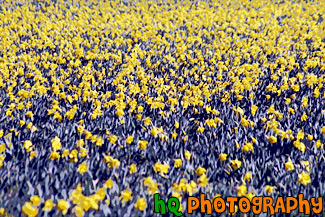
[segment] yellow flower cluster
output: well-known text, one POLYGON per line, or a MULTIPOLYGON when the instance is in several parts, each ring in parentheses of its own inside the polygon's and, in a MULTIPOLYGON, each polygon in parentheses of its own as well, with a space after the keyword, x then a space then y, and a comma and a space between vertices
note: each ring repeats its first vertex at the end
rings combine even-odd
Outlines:
MULTIPOLYGON (((72 202, 72 203, 76 205, 74 208, 74 213, 75 211, 76 216, 83 216, 85 211, 87 212, 89 209, 93 209, 98 210, 99 206, 98 205, 99 202, 104 200, 106 196, 106 193, 105 188, 99 188, 96 192, 96 193, 88 197, 83 195, 81 185, 78 185, 76 189, 70 194, 69 198, 72 202)), ((67 206, 66 206, 62 209, 66 209, 69 207, 67 206)))
POLYGON ((10 204, 0 210, 0 215, 4 215, 18 210, 13 216, 42 216, 56 208, 55 212, 84 216, 89 210, 108 215, 112 207, 120 205, 122 210, 130 202, 137 215, 151 207, 149 197, 160 191, 180 199, 187 195, 191 196, 198 192, 219 193, 218 184, 227 185, 225 192, 250 199, 258 192, 277 195, 277 187, 270 183, 280 183, 288 189, 295 184, 307 188, 312 187, 314 178, 319 177, 317 169, 324 167, 323 146, 325 142, 325 111, 323 103, 325 96, 325 27, 324 22, 325 4, 324 0, 305 1, 232 0, 218 1, 124 1, 78 0, 1 1, 0 20, 0 184, 0 204, 10 204), (27 192, 18 207, 12 195, 20 195, 27 192), (7 197, 10 203, 4 203, 7 197))

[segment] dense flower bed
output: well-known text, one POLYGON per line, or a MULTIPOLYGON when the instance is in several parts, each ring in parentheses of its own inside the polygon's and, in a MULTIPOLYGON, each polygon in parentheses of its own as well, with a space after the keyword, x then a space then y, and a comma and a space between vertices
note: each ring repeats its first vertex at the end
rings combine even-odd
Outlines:
POLYGON ((325 162, 323 144, 325 140, 325 108, 324 97, 325 45, 324 0, 279 2, 230 0, 222 1, 76 1, 20 1, 1 1, 0 22, 0 216, 57 216, 61 215, 92 216, 153 216, 153 194, 160 193, 161 198, 176 197, 182 201, 181 209, 186 216, 186 197, 205 193, 208 198, 232 196, 245 196, 251 199, 255 196, 269 195, 273 197, 303 194, 307 198, 323 196, 325 183, 325 162))

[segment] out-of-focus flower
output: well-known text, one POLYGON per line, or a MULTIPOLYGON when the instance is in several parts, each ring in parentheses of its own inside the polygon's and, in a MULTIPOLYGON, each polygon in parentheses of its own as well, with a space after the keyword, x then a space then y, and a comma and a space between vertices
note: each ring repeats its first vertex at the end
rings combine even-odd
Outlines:
POLYGON ((317 140, 315 143, 315 147, 319 148, 322 147, 322 144, 320 140, 317 140))
POLYGON ((157 137, 159 133, 158 128, 154 127, 151 129, 151 134, 152 136, 157 137))
POLYGON ((126 140, 126 142, 127 144, 131 144, 133 141, 133 136, 128 136, 126 140))
POLYGON ((255 196, 253 193, 254 192, 248 192, 250 193, 246 194, 246 196, 251 202, 252 200, 255 196))
POLYGON ((294 166, 291 159, 289 158, 288 162, 285 163, 285 169, 289 171, 290 171, 294 170, 294 166))
POLYGON ((202 167, 198 167, 196 170, 197 175, 199 176, 203 175, 206 171, 206 169, 202 167))
POLYGON ((112 144, 115 144, 117 140, 117 136, 115 135, 110 135, 109 140, 112 144))
POLYGON ((272 143, 272 144, 277 142, 277 138, 274 136, 270 136, 268 139, 269 142, 272 143))
POLYGON ((111 189, 113 186, 113 180, 111 178, 109 179, 105 182, 105 186, 111 189))
POLYGON ((123 202, 121 203, 128 202, 132 197, 132 191, 131 191, 127 189, 121 192, 120 200, 123 202))
POLYGON ((238 197, 240 197, 245 196, 247 191, 247 187, 244 185, 242 185, 238 187, 237 193, 238 197))
POLYGON ((175 159, 174 167, 177 168, 179 168, 182 164, 182 160, 180 159, 175 159))
POLYGON ((198 180, 198 184, 199 184, 204 187, 206 187, 208 183, 209 179, 209 177, 208 179, 205 173, 201 175, 198 180))
POLYGON ((147 148, 148 141, 143 140, 139 140, 138 147, 142 150, 147 148))
POLYGON ((81 174, 86 173, 88 169, 87 164, 85 163, 83 163, 79 165, 78 168, 78 172, 81 174))
POLYGON ((5 209, 4 208, 0 208, 0 216, 4 216, 5 214, 5 209))
POLYGON ((113 168, 117 168, 120 164, 120 161, 117 159, 113 159, 109 162, 109 166, 113 168))
POLYGON ((223 153, 219 155, 219 159, 222 161, 225 161, 226 160, 228 155, 224 153, 223 153))
POLYGON ((144 210, 147 206, 147 204, 145 198, 141 198, 137 199, 137 200, 134 206, 135 208, 141 211, 145 211, 144 210))
POLYGON ((136 164, 132 164, 129 166, 129 170, 130 174, 136 173, 135 172, 137 168, 136 164))
POLYGON ((185 154, 185 158, 189 161, 191 158, 191 153, 187 150, 186 149, 184 156, 185 154))
POLYGON ((37 195, 33 195, 35 196, 30 197, 30 201, 32 202, 33 206, 38 206, 41 202, 41 198, 37 195))
POLYGON ((174 123, 175 129, 177 129, 179 128, 179 121, 178 123, 175 119, 175 125, 174 123))
POLYGON ((54 205, 53 201, 51 200, 53 199, 49 199, 45 201, 44 204, 43 211, 51 211, 53 209, 54 205))
POLYGON ((37 216, 39 211, 38 210, 35 206, 33 206, 31 202, 27 202, 23 205, 22 210, 22 211, 26 216, 30 217, 34 217, 37 216))
POLYGON ((273 191, 274 189, 275 188, 269 185, 266 185, 265 188, 266 193, 271 194, 273 191))
POLYGON ((61 144, 60 140, 56 135, 55 138, 51 140, 53 150, 56 151, 60 149, 61 148, 61 144))
POLYGON ((252 176, 251 172, 247 172, 244 177, 245 180, 250 181, 252 177, 252 176))
POLYGON ((27 152, 31 152, 33 148, 32 142, 30 140, 26 140, 23 145, 24 148, 27 152))
POLYGON ((298 175, 298 183, 299 183, 305 186, 310 183, 311 183, 311 179, 309 173, 303 172, 302 173, 298 175))
POLYGON ((231 163, 232 167, 236 170, 240 168, 242 163, 242 162, 238 160, 232 160, 231 163))
POLYGON ((53 161, 57 159, 60 159, 60 154, 59 153, 54 151, 53 153, 52 151, 49 158, 53 161))
POLYGON ((67 203, 67 201, 63 199, 59 199, 57 203, 57 209, 64 215, 66 215, 70 206, 69 203, 68 201, 67 203))

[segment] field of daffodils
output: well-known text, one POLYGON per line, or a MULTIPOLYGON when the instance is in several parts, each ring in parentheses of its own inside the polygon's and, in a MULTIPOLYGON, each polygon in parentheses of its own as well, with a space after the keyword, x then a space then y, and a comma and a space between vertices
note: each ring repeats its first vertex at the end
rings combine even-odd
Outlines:
MULTIPOLYGON (((256 196, 296 196, 302 192, 306 198, 325 196, 325 159, 324 155, 325 127, 325 2, 321 0, 307 1, 230 0, 202 1, 185 1, 162 0, 153 1, 91 0, 0 0, 0 216, 78 216, 162 216, 154 213, 153 195, 158 192, 163 200, 176 196, 181 202, 180 211, 186 216, 199 216, 199 209, 192 215, 186 213, 186 198, 204 193, 208 199, 231 196, 252 198, 256 196)), ((243 216, 236 207, 234 215, 243 216)), ((227 211, 220 216, 229 216, 227 211)))

